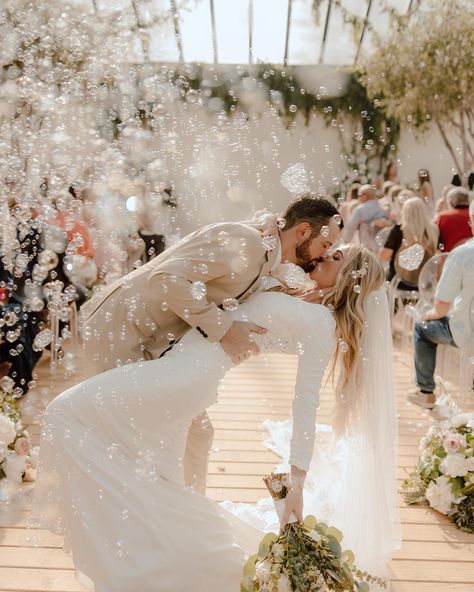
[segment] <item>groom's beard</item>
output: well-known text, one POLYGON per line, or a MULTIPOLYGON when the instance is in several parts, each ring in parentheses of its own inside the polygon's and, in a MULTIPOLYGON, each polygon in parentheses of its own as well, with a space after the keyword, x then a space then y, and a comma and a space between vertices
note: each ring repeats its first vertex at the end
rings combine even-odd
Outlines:
POLYGON ((295 252, 297 260, 297 264, 302 267, 304 271, 308 273, 313 271, 317 265, 317 261, 311 256, 310 250, 310 246, 312 239, 311 238, 296 246, 295 252))

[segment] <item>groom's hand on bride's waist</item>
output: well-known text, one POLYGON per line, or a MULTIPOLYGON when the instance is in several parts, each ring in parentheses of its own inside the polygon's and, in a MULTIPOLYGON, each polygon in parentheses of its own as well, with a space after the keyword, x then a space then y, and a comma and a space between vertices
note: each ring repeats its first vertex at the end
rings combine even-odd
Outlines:
POLYGON ((258 346, 252 338, 252 334, 266 334, 268 330, 252 323, 239 321, 234 321, 230 328, 220 341, 223 349, 236 365, 252 355, 258 354, 260 350, 258 346))

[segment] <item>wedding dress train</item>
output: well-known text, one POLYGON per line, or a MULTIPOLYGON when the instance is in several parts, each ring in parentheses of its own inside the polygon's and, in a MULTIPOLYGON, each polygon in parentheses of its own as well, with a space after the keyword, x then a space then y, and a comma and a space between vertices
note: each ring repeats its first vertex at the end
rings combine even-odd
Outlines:
MULTIPOLYGON (((192 330, 161 359, 127 365, 105 372, 73 387, 56 398, 46 409, 41 441, 39 471, 34 493, 34 517, 36 526, 64 534, 76 567, 93 581, 97 592, 236 592, 239 588, 245 556, 255 551, 262 533, 234 516, 219 505, 184 486, 182 462, 188 429, 192 419, 215 402, 218 385, 233 364, 220 345, 207 342, 196 330, 192 330)), ((236 320, 248 320, 268 328, 268 334, 256 338, 262 351, 299 354, 298 369, 293 406, 293 431, 291 439, 290 462, 306 470, 309 466, 314 445, 314 427, 320 384, 328 361, 335 346, 333 317, 326 308, 280 293, 264 293, 243 304, 232 314, 236 320)))

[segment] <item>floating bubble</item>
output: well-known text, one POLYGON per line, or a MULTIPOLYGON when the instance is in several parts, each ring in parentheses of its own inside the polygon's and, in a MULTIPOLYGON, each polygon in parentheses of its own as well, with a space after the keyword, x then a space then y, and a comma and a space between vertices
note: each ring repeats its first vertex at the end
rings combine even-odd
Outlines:
POLYGON ((280 181, 283 186, 292 193, 297 194, 309 191, 309 186, 308 175, 304 166, 301 162, 291 166, 280 176, 280 181))
POLYGON ((424 258, 425 250, 423 246, 419 243, 415 243, 415 244, 408 248, 400 252, 398 256, 398 263, 401 268, 408 271, 412 271, 417 270, 420 266, 424 258))
POLYGON ((233 298, 228 298, 223 300, 222 305, 223 309, 227 311, 236 311, 239 307, 239 303, 237 299, 233 298))
POLYGON ((197 300, 201 300, 204 299, 207 293, 207 288, 205 283, 200 281, 199 281, 192 283, 191 291, 192 297, 197 300))
POLYGON ((45 329, 36 335, 32 346, 34 351, 41 351, 49 345, 51 344, 53 338, 53 334, 49 329, 45 329))
POLYGON ((340 339, 338 344, 338 348, 341 353, 346 353, 349 349, 348 344, 344 341, 341 339, 340 339))
POLYGON ((266 251, 272 251, 276 248, 278 240, 276 236, 266 235, 265 234, 262 238, 262 242, 266 251))

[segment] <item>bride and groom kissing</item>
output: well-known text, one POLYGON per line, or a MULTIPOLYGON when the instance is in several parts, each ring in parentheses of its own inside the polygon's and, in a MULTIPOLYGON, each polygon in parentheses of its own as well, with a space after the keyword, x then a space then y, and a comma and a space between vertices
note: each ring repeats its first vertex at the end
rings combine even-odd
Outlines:
POLYGON ((303 487, 314 451, 316 411, 319 403, 319 389, 328 363, 332 359, 336 400, 334 417, 336 434, 360 438, 350 461, 359 465, 356 476, 337 501, 345 513, 342 528, 355 536, 362 523, 370 522, 366 495, 361 502, 361 514, 354 521, 347 492, 368 479, 384 481, 378 488, 377 529, 387 540, 381 541, 374 531, 366 547, 368 564, 381 550, 385 558, 395 541, 394 443, 395 439, 393 393, 390 389, 391 346, 386 297, 382 289, 385 273, 374 256, 362 247, 332 250, 339 237, 341 222, 336 208, 326 201, 307 194, 294 200, 280 217, 265 213, 248 222, 212 224, 189 235, 158 257, 105 289, 83 306, 85 367, 90 377, 53 400, 45 412, 40 449, 40 467, 35 490, 34 512, 37 525, 66 535, 76 568, 93 580, 95 592, 222 591, 238 590, 246 555, 253 552, 262 533, 203 495, 213 431, 205 410, 216 401, 218 386, 228 370, 258 352, 299 354, 292 413, 290 462, 293 487, 287 496, 283 524, 292 513, 303 519, 303 487))

